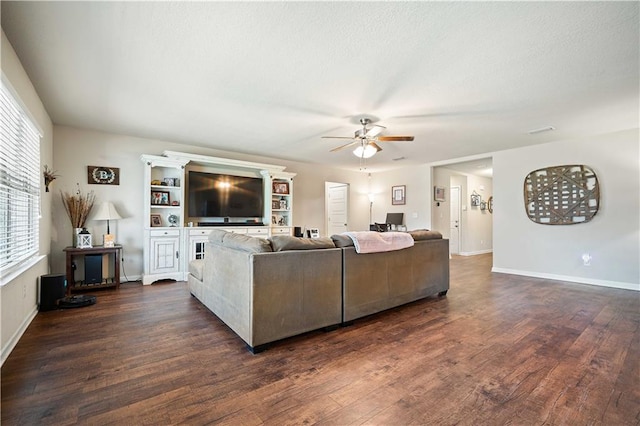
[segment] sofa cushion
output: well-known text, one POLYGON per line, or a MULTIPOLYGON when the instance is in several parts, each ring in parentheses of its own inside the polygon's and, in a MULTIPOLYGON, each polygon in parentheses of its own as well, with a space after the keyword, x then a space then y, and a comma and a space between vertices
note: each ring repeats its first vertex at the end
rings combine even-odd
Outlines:
POLYGON ((189 273, 195 278, 200 281, 204 280, 203 279, 204 260, 198 259, 190 262, 189 263, 189 273))
POLYGON ((267 240, 261 238, 248 236, 234 233, 226 232, 224 235, 222 243, 223 246, 247 252, 254 253, 271 252, 273 251, 270 244, 267 240))
POLYGON ((348 235, 340 234, 336 234, 331 236, 331 238, 333 241, 336 247, 340 248, 347 247, 353 247, 354 243, 352 239, 348 235))
POLYGON ((442 239, 442 235, 440 232, 436 231, 432 231, 424 229, 419 229, 421 230, 417 230, 409 231, 409 233, 413 238, 415 241, 435 239, 442 239))
POLYGON ((334 248, 336 247, 331 238, 304 238, 285 235, 278 235, 268 238, 271 242, 271 246, 274 252, 293 250, 306 250, 321 249, 334 248))
POLYGON ((218 229, 214 229, 210 231, 209 236, 209 242, 219 245, 222 245, 223 239, 225 234, 229 233, 228 232, 223 230, 218 229))

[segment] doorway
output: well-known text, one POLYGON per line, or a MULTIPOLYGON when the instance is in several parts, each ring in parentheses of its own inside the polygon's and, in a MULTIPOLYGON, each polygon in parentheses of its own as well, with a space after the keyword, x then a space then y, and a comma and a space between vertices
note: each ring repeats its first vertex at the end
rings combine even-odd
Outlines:
POLYGON ((326 227, 328 236, 342 233, 347 231, 348 227, 348 209, 349 185, 344 183, 327 182, 325 183, 326 193, 326 198, 325 202, 326 208, 326 216, 327 220, 326 227))

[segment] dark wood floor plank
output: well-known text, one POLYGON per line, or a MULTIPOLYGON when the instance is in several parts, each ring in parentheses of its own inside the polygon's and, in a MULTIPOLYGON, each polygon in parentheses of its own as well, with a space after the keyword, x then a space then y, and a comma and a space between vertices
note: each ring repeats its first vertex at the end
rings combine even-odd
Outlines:
POLYGON ((96 291, 98 303, 90 307, 39 313, 1 369, 1 420, 3 425, 60 424, 205 424, 258 425, 311 424, 340 425, 509 424, 513 425, 552 424, 640 425, 640 295, 636 292, 491 273, 491 255, 452 258, 451 264, 451 289, 446 297, 433 297, 355 321, 353 325, 329 332, 312 332, 276 343, 260 355, 252 355, 239 338, 223 323, 189 294, 185 283, 123 284, 119 290, 96 291))

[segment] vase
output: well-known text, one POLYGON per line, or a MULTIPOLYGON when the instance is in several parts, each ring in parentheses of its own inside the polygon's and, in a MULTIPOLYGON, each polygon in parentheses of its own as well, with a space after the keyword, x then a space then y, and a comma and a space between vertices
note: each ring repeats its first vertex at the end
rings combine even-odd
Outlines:
POLYGON ((82 228, 74 228, 73 231, 73 236, 72 245, 73 247, 77 247, 78 243, 78 238, 79 240, 78 234, 84 229, 82 228))

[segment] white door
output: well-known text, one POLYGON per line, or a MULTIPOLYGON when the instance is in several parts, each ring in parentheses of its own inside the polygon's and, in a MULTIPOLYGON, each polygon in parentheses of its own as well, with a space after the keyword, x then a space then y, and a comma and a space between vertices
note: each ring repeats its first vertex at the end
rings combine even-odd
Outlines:
POLYGON ((450 245, 450 254, 459 254, 460 250, 459 244, 460 238, 460 187, 456 186, 450 187, 450 237, 449 241, 450 245))
POLYGON ((327 224, 328 236, 342 233, 347 231, 348 205, 348 190, 349 188, 347 184, 337 184, 330 186, 329 185, 327 199, 327 224))

